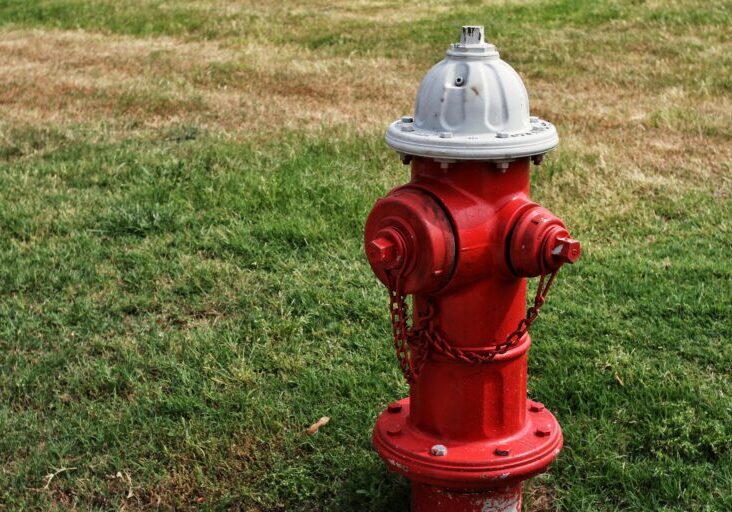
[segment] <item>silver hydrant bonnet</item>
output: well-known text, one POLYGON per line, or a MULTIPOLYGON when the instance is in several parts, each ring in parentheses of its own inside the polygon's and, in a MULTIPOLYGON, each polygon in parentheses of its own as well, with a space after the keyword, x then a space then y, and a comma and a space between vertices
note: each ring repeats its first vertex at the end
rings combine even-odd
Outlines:
POLYGON ((463 26, 460 41, 447 50, 445 59, 434 66, 424 77, 417 95, 414 116, 406 116, 391 124, 386 133, 386 143, 401 154, 449 160, 506 160, 542 154, 554 149, 558 143, 557 131, 551 123, 530 115, 528 94, 521 78, 513 68, 500 58, 495 46, 484 41, 484 30, 482 26, 463 26))

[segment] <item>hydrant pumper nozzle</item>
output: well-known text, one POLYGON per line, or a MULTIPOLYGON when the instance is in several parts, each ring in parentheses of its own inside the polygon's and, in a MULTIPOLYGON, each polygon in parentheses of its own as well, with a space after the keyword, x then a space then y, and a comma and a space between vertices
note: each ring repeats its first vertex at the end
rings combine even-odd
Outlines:
POLYGON ((388 287, 394 344, 400 366, 410 386, 409 396, 391 404, 377 419, 372 442, 389 469, 411 479, 413 512, 520 510, 522 481, 545 470, 561 450, 563 439, 557 419, 541 404, 527 399, 527 357, 531 339, 528 333, 561 266, 578 260, 582 249, 558 217, 530 200, 530 167, 558 144, 557 131, 550 123, 529 115, 527 93, 518 75, 484 39, 482 27, 463 27, 460 42, 450 48, 445 59, 431 69, 419 89, 414 116, 405 116, 388 128, 385 140, 411 164, 411 181, 379 199, 368 217, 365 230, 365 252, 375 275, 388 287), (528 277, 540 277, 536 293, 528 310, 525 306, 528 277), (411 317, 406 296, 413 295, 411 317))

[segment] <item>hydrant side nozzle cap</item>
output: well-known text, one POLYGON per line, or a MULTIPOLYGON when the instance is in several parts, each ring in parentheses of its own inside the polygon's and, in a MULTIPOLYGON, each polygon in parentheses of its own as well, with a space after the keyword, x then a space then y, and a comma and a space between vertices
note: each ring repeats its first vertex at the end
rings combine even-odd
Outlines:
POLYGON ((372 265, 380 266, 387 269, 393 268, 401 263, 405 255, 404 244, 399 234, 394 229, 386 229, 378 232, 377 237, 367 243, 365 249, 368 259, 372 265))
POLYGON ((530 115, 528 94, 521 78, 513 68, 499 57, 494 45, 485 42, 483 26, 462 26, 459 42, 452 45, 447 51, 445 58, 430 69, 422 81, 417 96, 414 115, 405 117, 391 124, 386 133, 386 143, 399 153, 441 159, 474 160, 507 160, 543 154, 555 148, 558 143, 557 131, 551 123, 530 115))
POLYGON ((564 263, 574 264, 581 256, 581 243, 577 240, 567 236, 565 237, 557 237, 554 242, 554 245, 551 251, 554 258, 564 263))

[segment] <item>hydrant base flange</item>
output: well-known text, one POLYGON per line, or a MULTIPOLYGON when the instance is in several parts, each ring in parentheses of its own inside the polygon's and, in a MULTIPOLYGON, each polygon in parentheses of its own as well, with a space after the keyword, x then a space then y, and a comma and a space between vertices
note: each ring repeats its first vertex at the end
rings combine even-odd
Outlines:
POLYGON ((380 457, 385 460, 390 471, 398 473, 414 481, 450 489, 475 490, 505 487, 513 482, 522 481, 544 471, 555 459, 562 448, 563 440, 561 429, 556 419, 546 408, 532 401, 527 401, 527 420, 524 429, 510 436, 498 439, 485 439, 468 442, 464 440, 451 444, 450 439, 428 434, 413 427, 409 422, 410 401, 408 397, 393 404, 378 417, 373 433, 372 442, 380 457), (433 455, 433 446, 445 446, 445 453, 440 456, 433 455))

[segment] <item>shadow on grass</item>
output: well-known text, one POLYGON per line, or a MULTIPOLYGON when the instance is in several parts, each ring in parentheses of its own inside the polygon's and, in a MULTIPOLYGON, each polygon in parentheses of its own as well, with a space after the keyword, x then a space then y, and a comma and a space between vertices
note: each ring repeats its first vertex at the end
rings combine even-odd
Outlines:
POLYGON ((363 465, 350 473, 343 485, 342 492, 335 496, 333 501, 326 510, 335 512, 347 510, 396 511, 405 511, 409 510, 410 489, 408 480, 402 477, 387 471, 382 461, 375 457, 371 457, 368 461, 364 461, 363 465))

